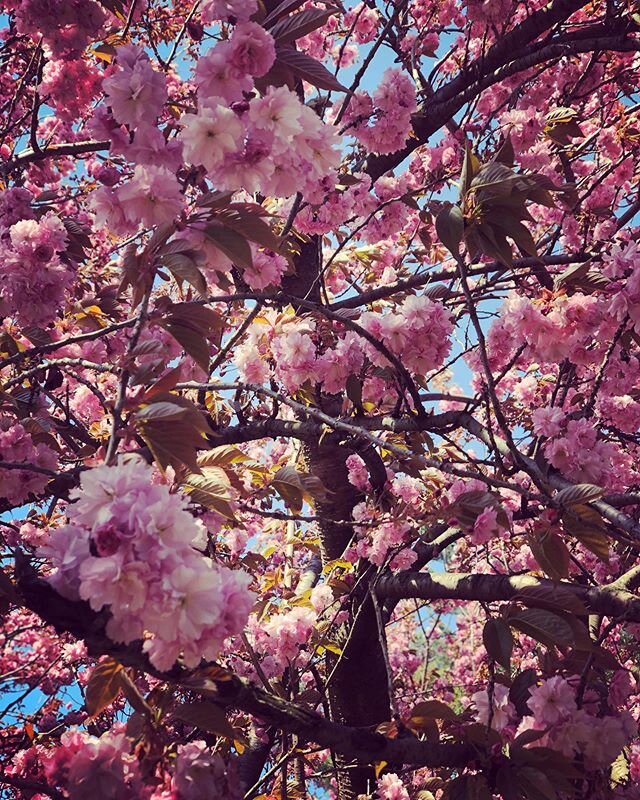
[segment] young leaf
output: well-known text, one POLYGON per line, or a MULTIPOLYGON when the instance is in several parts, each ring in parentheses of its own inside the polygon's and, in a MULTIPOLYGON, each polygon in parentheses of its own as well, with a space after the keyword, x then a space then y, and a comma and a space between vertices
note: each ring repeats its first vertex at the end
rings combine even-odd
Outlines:
POLYGON ((574 593, 559 584, 550 588, 546 586, 534 586, 526 587, 515 595, 513 599, 530 607, 546 609, 555 612, 573 614, 579 616, 588 616, 588 611, 585 605, 574 593))
POLYGON ((204 731, 233 740, 237 736, 227 719, 224 709, 220 706, 208 701, 199 701, 201 702, 184 703, 177 706, 174 711, 174 716, 184 722, 204 731))
POLYGON ((283 466, 275 475, 271 483, 271 485, 281 496, 294 513, 299 513, 302 509, 305 490, 300 478, 300 474, 292 466, 283 466))
POLYGON ((183 483, 183 488, 193 501, 215 511, 228 520, 234 522, 236 521, 231 502, 232 496, 230 490, 230 484, 226 472, 218 467, 202 467, 200 473, 190 473, 183 483))
POLYGON ((546 610, 537 608, 527 608, 509 617, 508 621, 510 625, 523 633, 548 647, 555 646, 563 648, 572 645, 574 640, 572 629, 568 622, 556 614, 546 610))
POLYGON ((85 692, 85 705, 90 716, 95 716, 111 704, 119 694, 121 687, 119 676, 124 667, 112 658, 108 658, 95 667, 88 681, 85 692))
POLYGON ((275 23, 269 30, 271 34, 276 41, 276 45, 280 45, 290 43, 322 26, 328 19, 338 11, 338 8, 328 7, 326 9, 310 8, 282 19, 275 23))
POLYGON ((464 233, 464 219, 461 208, 455 204, 442 209, 438 214, 435 221, 435 225, 437 233, 441 241, 455 258, 459 255, 460 245, 462 241, 464 233))
POLYGON ((561 490, 555 495, 554 499, 560 506, 571 507, 583 504, 601 498, 604 494, 604 490, 596 485, 585 483, 581 483, 561 490))
POLYGON ((253 264, 251 250, 247 239, 236 231, 224 226, 217 222, 212 222, 204 230, 205 236, 235 264, 240 267, 251 268, 253 264))
POLYGON ((303 53, 297 51, 291 47, 286 46, 277 48, 277 62, 284 65, 300 78, 318 88, 333 91, 348 92, 347 87, 343 86, 324 66, 321 62, 303 53))
POLYGON ((281 243, 269 224, 262 219, 262 214, 253 210, 246 204, 234 204, 215 213, 215 220, 249 240, 276 252, 280 249, 281 243))
POLYGON ((207 284, 204 276, 197 266, 194 260, 187 253, 164 253, 158 263, 167 268, 178 281, 185 281, 194 287, 202 297, 206 297, 207 293, 207 284))
POLYGON ((513 704, 517 712, 521 716, 525 716, 531 713, 528 707, 527 702, 530 696, 530 689, 537 684, 537 675, 535 669, 529 668, 517 675, 512 684, 509 693, 509 699, 513 704))
POLYGON ((177 470, 186 465, 195 472, 199 471, 196 455, 197 449, 205 444, 208 427, 204 418, 197 408, 185 398, 169 395, 173 401, 162 400, 144 407, 133 415, 138 432, 150 449, 158 465, 163 473, 169 465, 177 470))
POLYGON ((536 561, 542 570, 553 580, 560 580, 569 576, 570 554, 568 549, 562 538, 552 531, 547 531, 538 536, 530 536, 529 541, 529 546, 536 561))
POLYGON ((508 673, 510 670, 510 664, 514 641, 513 636, 509 627, 503 620, 496 618, 490 618, 486 623, 483 629, 483 642, 489 656, 504 668, 508 673))
POLYGON ((454 721, 459 717, 449 706, 442 702, 437 700, 430 700, 418 703, 411 711, 409 719, 410 725, 415 728, 421 727, 426 721, 437 719, 448 721, 454 721))
POLYGON ((279 19, 300 7, 306 0, 282 0, 266 17, 263 21, 263 26, 268 29, 279 19))

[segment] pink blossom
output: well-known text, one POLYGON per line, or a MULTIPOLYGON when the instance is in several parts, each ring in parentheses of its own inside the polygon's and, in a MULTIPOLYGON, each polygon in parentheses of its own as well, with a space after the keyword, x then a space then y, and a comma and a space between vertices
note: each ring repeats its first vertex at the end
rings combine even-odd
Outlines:
POLYGON ((149 227, 172 222, 180 213, 184 206, 184 199, 180 191, 180 187, 174 174, 164 167, 158 166, 137 166, 131 179, 117 188, 115 194, 126 219, 132 223, 140 222, 149 227))
POLYGON ((275 44, 272 36, 261 26, 254 22, 242 22, 236 26, 231 40, 230 63, 239 76, 248 75, 259 77, 265 75, 274 63, 276 55, 275 44))
POLYGON ((162 74, 154 70, 146 53, 141 49, 133 45, 122 45, 117 50, 117 66, 112 75, 103 81, 103 87, 114 117, 119 123, 134 126, 144 122, 153 123, 161 111, 167 97, 166 82, 162 74))
POLYGON ((229 41, 219 43, 208 51, 198 60, 195 71, 194 82, 198 88, 199 101, 201 105, 206 104, 210 98, 222 98, 229 104, 243 99, 243 92, 250 92, 254 83, 248 75, 240 74, 235 70, 231 62, 232 46, 229 41))
POLYGON ((228 570, 200 554, 194 547, 203 545, 203 526, 190 515, 182 498, 170 493, 164 484, 153 483, 150 469, 134 458, 113 467, 97 467, 82 474, 80 488, 72 493, 73 504, 69 508, 70 524, 54 530, 42 552, 55 567, 50 580, 66 597, 78 596, 87 600, 96 612, 108 605, 111 614, 106 633, 116 641, 130 642, 148 632, 144 647, 157 669, 169 669, 181 653, 187 665, 196 666, 202 657, 214 660, 226 637, 239 633, 246 621, 254 598, 248 589, 250 577, 244 573, 228 570), (91 546, 98 555, 90 554, 91 546))
POLYGON ((398 775, 394 773, 387 773, 378 780, 376 796, 381 800, 409 800, 410 796, 407 790, 398 775))
POLYGON ((137 759, 129 754, 130 743, 124 733, 107 732, 99 738, 72 729, 62 734, 59 746, 50 757, 45 759, 45 775, 52 781, 61 783, 66 787, 70 800, 84 800, 88 795, 98 800, 131 800, 138 795, 141 785, 137 759))
POLYGON ((172 784, 173 789, 178 793, 179 800, 241 800, 243 793, 235 770, 226 766, 220 754, 211 752, 203 740, 195 740, 179 747, 172 784))
POLYGON ((207 171, 213 171, 223 163, 226 155, 241 149, 244 132, 242 124, 234 112, 224 106, 224 101, 220 98, 209 98, 206 106, 196 114, 184 114, 181 121, 184 125, 180 138, 184 146, 184 157, 190 163, 203 165, 207 171))
POLYGON ((1 414, 0 419, 0 457, 2 461, 19 465, 24 465, 24 469, 0 468, 0 497, 14 505, 27 501, 30 497, 39 495, 45 488, 51 477, 47 470, 54 474, 57 466, 57 458, 55 452, 44 443, 35 444, 31 435, 24 426, 9 415, 1 414), (30 470, 28 466, 33 466, 35 470, 30 470), (38 472, 38 467, 45 472, 38 472))
POLYGON ((202 5, 201 12, 203 22, 208 23, 220 20, 228 20, 232 18, 245 23, 256 11, 258 7, 257 0, 205 0, 202 5))
POLYGON ((552 437, 560 433, 566 414, 559 408, 555 407, 537 408, 532 412, 533 428, 535 433, 539 436, 552 437))
POLYGON ((377 9, 369 7, 361 1, 344 15, 344 24, 347 29, 353 28, 353 33, 356 41, 360 44, 364 44, 374 39, 380 23, 380 16, 377 9))
POLYGON ((252 289, 263 290, 270 286, 274 287, 280 285, 283 276, 289 267, 287 260, 279 254, 254 248, 252 255, 252 266, 243 268, 243 277, 252 289))
POLYGON ((484 690, 474 693, 471 698, 476 708, 476 719, 483 724, 488 725, 490 716, 491 716, 491 726, 494 730, 499 731, 503 730, 511 721, 515 714, 515 709, 513 705, 509 700, 509 689, 501 684, 495 684, 493 688, 492 711, 490 715, 489 690, 484 690))
POLYGON ((532 688, 527 703, 537 722, 543 726, 552 725, 570 716, 576 711, 575 690, 564 678, 557 676, 545 681, 541 686, 532 688))
POLYGON ((497 510, 492 507, 486 507, 478 516, 475 521, 469 538, 472 543, 476 545, 481 545, 487 543, 498 535, 500 528, 497 519, 497 510))

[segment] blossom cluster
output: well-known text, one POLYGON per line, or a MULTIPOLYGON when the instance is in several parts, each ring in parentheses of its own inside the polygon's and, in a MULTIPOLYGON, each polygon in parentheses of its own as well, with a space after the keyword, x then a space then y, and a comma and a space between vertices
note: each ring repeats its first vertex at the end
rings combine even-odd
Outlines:
POLYGON ((56 453, 44 443, 35 443, 31 435, 25 427, 10 416, 2 414, 0 418, 0 460, 15 465, 11 468, 0 468, 0 497, 17 506, 28 499, 41 493, 49 481, 58 461, 56 453), (20 465, 25 465, 21 470, 20 465))
MULTIPOLYGON (((23 325, 37 324, 41 326, 51 321, 64 303, 67 290, 71 287, 76 276, 75 266, 64 254, 68 244, 68 235, 62 220, 51 211, 39 219, 25 218, 11 224, 5 232, 2 252, 0 256, 0 301, 5 315, 14 317, 16 321, 23 325)), ((14 192, 12 199, 17 202, 15 206, 9 199, 3 203, 4 217, 10 220, 18 214, 28 214, 27 198, 14 192)))
POLYGON ((385 154, 392 153, 402 148, 411 131, 411 116, 417 109, 415 85, 402 70, 390 68, 384 71, 381 82, 372 96, 364 91, 357 92, 353 98, 349 97, 345 102, 349 104, 343 120, 348 129, 368 151, 377 154, 385 154))
POLYGON ((107 20, 107 16, 100 3, 90 0, 18 0, 16 11, 16 28, 20 34, 29 36, 40 35, 46 45, 54 55, 65 55, 82 53, 89 41, 98 35, 107 20))
POLYGON ((183 143, 185 161, 203 166, 217 189, 234 190, 241 187, 248 191, 285 198, 299 191, 306 196, 317 196, 321 188, 321 181, 337 167, 340 161, 337 134, 331 126, 325 124, 286 87, 270 87, 263 97, 255 97, 247 102, 233 101, 224 78, 215 73, 212 62, 216 54, 216 47, 199 63, 199 108, 197 113, 182 115, 184 127, 179 137, 183 143))
POLYGON ((69 524, 53 531, 50 540, 43 549, 55 568, 50 581, 66 597, 86 599, 96 612, 108 605, 111 615, 106 632, 114 641, 129 642, 145 636, 144 649, 157 669, 169 669, 180 654, 188 666, 196 666, 201 658, 215 659, 226 637, 240 633, 254 599, 247 587, 251 580, 246 573, 230 570, 198 552, 206 543, 206 530, 189 513, 181 496, 170 493, 166 485, 154 482, 152 470, 136 458, 118 465, 97 467, 82 474, 79 488, 70 495, 75 502, 69 506, 69 524))
MULTIPOLYGON (((409 370, 418 374, 425 374, 441 365, 450 349, 450 336, 453 330, 453 322, 450 314, 442 304, 425 297, 412 296, 408 298, 392 312, 384 313, 366 312, 360 316, 361 323, 366 330, 387 346, 392 353, 401 358, 403 363, 409 370)), ((372 363, 382 367, 388 364, 387 358, 368 343, 367 352, 372 363)))
POLYGON ((582 707, 578 708, 577 697, 578 676, 568 679, 558 676, 554 676, 531 688, 527 704, 531 714, 523 717, 516 728, 517 715, 507 687, 497 684, 493 687, 493 698, 490 704, 488 689, 475 693, 472 698, 476 708, 476 718, 484 724, 490 724, 497 731, 515 731, 516 735, 529 731, 537 731, 541 735, 531 741, 534 747, 549 747, 562 753, 568 757, 582 756, 585 770, 598 770, 611 764, 630 740, 637 732, 637 724, 628 712, 602 715, 598 714, 599 704, 592 690, 587 691, 582 707))
POLYGON ((137 758, 129 753, 131 743, 124 732, 112 730, 98 737, 90 735, 76 728, 72 728, 62 734, 59 746, 42 756, 45 777, 50 784, 62 786, 66 788, 70 800, 82 800, 87 797, 121 800, 131 800, 142 795, 143 785, 137 758))

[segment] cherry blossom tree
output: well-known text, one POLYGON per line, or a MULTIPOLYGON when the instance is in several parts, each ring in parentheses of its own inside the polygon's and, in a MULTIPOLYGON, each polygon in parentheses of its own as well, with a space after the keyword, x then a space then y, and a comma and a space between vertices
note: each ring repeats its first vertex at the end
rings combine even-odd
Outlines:
POLYGON ((1 0, 0 37, 0 571, 2 708, 0 794, 8 800, 266 800, 304 798, 403 800, 632 800, 640 797, 640 560, 640 10, 635 0, 371 0, 357 3, 288 0, 1 0))

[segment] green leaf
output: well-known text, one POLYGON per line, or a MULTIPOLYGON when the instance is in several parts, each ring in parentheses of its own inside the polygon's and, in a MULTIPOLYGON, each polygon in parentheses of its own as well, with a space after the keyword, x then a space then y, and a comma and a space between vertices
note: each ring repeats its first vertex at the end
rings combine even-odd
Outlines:
POLYGON ((185 253, 167 253, 162 255, 159 261, 160 265, 166 267, 178 281, 185 281, 195 288, 202 297, 206 297, 207 293, 207 284, 204 276, 197 266, 194 260, 190 256, 185 253))
POLYGON ((430 700, 421 702, 414 706, 410 713, 409 720, 410 725, 415 728, 421 727, 426 720, 432 720, 436 719, 448 721, 453 721, 458 719, 458 715, 446 704, 437 700, 430 700))
POLYGON ((486 623, 483 629, 483 642, 489 656, 500 665, 508 672, 510 671, 510 662, 514 641, 510 628, 503 620, 496 618, 490 618, 486 623))
POLYGON ((318 88, 333 91, 348 92, 348 88, 344 86, 320 62, 303 53, 297 51, 290 46, 276 48, 276 62, 289 68, 295 75, 318 88))
POLYGON ((455 258, 459 255, 460 247, 464 233, 464 219, 462 211, 458 205, 452 205, 442 209, 438 214, 435 221, 435 225, 438 236, 441 241, 455 258))
POLYGON ((511 267, 513 263, 513 258, 511 245, 507 241, 506 236, 499 228, 495 228, 488 222, 483 222, 476 226, 479 236, 481 249, 484 254, 489 256, 506 266, 511 267))
POLYGON ((124 667, 112 658, 108 658, 96 666, 90 676, 85 691, 85 703, 87 711, 92 717, 96 716, 115 700, 121 689, 119 675, 124 667))
POLYGON ((495 212, 491 215, 490 220, 492 225, 501 229, 510 237, 519 249, 529 256, 536 257, 538 254, 535 242, 529 230, 522 223, 517 220, 517 215, 502 213, 502 207, 496 207, 495 212))
POLYGON ((204 233, 208 240, 226 255, 233 263, 240 267, 251 268, 253 264, 251 249, 246 238, 236 231, 224 226, 217 222, 212 222, 204 228, 204 233))
POLYGON ((268 29, 270 33, 276 41, 276 46, 284 44, 290 43, 322 26, 333 15, 340 10, 334 7, 328 7, 325 9, 313 8, 309 8, 280 20, 274 24, 268 29))
POLYGON ((471 183, 481 166, 479 159, 473 152, 471 145, 467 142, 465 146, 465 154, 462 166, 460 180, 460 198, 465 197, 470 188, 471 183))
POLYGON ((596 485, 585 483, 581 483, 563 489, 556 494, 554 499, 559 505, 570 508, 574 506, 583 504, 601 498, 604 494, 604 490, 596 485))
POLYGON ((177 706, 173 713, 176 718, 201 730, 233 740, 236 736, 233 728, 230 724, 222 707, 214 703, 206 701, 184 703, 177 706))
POLYGON ((629 753, 628 748, 625 748, 616 759, 611 766, 610 781, 612 787, 627 783, 630 774, 629 763, 629 753))
POLYGON ((542 570, 553 580, 558 580, 569 577, 570 553, 562 538, 552 531, 547 531, 539 535, 530 537, 528 543, 535 559, 542 570))
POLYGON ((572 629, 568 622, 563 618, 554 613, 544 609, 536 608, 528 608, 509 616, 508 621, 510 625, 530 637, 549 647, 555 646, 565 648, 573 644, 574 639, 572 629))

